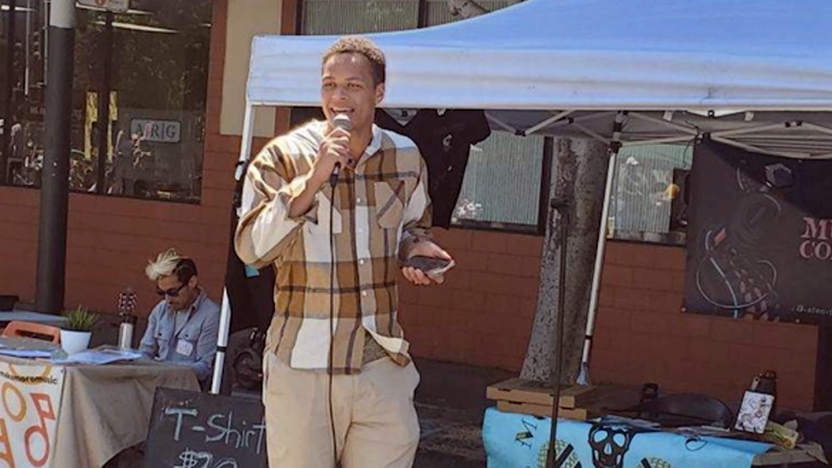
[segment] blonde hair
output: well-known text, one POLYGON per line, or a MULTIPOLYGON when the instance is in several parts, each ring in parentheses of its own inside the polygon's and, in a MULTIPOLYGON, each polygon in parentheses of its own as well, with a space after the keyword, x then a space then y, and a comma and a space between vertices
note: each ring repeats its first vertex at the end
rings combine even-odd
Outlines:
POLYGON ((150 261, 145 270, 147 277, 152 281, 157 281, 160 277, 173 275, 178 264, 182 258, 174 248, 171 248, 166 251, 161 253, 157 256, 155 261, 150 261))

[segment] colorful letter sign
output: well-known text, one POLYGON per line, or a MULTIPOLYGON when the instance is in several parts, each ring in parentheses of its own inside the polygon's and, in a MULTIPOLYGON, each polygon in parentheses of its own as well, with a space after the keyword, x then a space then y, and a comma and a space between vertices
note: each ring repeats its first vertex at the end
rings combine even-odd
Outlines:
POLYGON ((64 368, 45 365, 16 365, 0 361, 0 404, 3 408, 0 412, 0 468, 33 468, 49 467, 53 458, 57 419, 64 380, 64 368))

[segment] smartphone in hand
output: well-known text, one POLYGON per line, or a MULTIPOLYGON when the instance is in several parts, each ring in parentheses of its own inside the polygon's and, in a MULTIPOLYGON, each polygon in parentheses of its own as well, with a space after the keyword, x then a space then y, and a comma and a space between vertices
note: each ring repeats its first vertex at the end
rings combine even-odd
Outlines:
POLYGON ((405 262, 404 266, 409 266, 420 270, 430 277, 435 277, 440 276, 455 266, 455 261, 436 257, 418 256, 414 256, 405 262))

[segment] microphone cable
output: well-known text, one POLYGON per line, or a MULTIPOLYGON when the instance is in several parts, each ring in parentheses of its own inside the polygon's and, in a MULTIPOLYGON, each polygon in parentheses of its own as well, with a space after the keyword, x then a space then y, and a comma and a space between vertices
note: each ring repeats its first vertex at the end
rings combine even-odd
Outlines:
MULTIPOLYGON (((340 163, 336 162, 329 179, 331 197, 330 204, 330 227, 329 231, 330 243, 330 315, 329 319, 330 333, 328 364, 328 399, 333 455, 333 468, 338 468, 338 458, 336 432, 334 417, 333 386, 334 374, 333 364, 334 358, 335 323, 334 296, 336 261, 335 245, 334 220, 336 193, 336 188, 341 167, 340 163)), ((337 114, 334 119, 334 126, 350 132, 352 126, 349 117, 344 114, 337 114)))
POLYGON ((334 341, 335 337, 334 322, 334 296, 336 261, 335 250, 334 219, 336 191, 335 190, 337 184, 338 174, 338 166, 337 164, 329 181, 331 190, 330 211, 330 217, 329 221, 330 227, 330 253, 331 257, 330 264, 330 308, 329 321, 330 335, 328 363, 328 398, 331 434, 332 438, 333 460, 333 468, 338 467, 338 460, 336 431, 334 418, 333 387, 333 375, 334 341))

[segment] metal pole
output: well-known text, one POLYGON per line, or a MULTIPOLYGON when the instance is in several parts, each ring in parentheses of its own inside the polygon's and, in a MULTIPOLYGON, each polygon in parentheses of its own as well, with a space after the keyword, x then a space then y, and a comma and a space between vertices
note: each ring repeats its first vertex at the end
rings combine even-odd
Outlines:
POLYGON ((223 289, 223 295, 221 305, 221 311, 218 335, 217 352, 215 356, 215 360, 211 384, 210 393, 215 394, 220 394, 225 365, 225 359, 227 351, 227 343, 230 332, 230 325, 231 317, 230 302, 227 287, 223 289))
POLYGON ((112 41, 113 35, 113 12, 107 10, 105 17, 104 37, 102 43, 104 61, 98 95, 98 153, 96 176, 96 193, 101 194, 106 193, 106 165, 109 153, 110 121, 110 99, 113 47, 112 41))
POLYGON ((608 166, 599 232, 598 236, 591 288, 590 299, 581 364, 577 381, 578 385, 588 385, 590 380, 589 362, 596 315, 597 311, 601 277, 605 252, 610 204, 618 153, 621 147, 620 142, 625 114, 622 112, 618 112, 615 119, 610 157, 608 162, 608 166))
POLYGON ((559 401, 562 372, 563 329, 565 306, 567 256, 570 201, 562 199, 560 200, 552 200, 551 207, 559 213, 560 247, 558 296, 557 301, 557 317, 555 334, 556 340, 553 359, 554 364, 550 382, 552 389, 552 404, 550 434, 546 466, 548 468, 554 468, 557 456, 556 444, 558 415, 559 411, 559 401))
POLYGON ((28 98, 30 86, 30 72, 31 48, 32 26, 32 0, 26 0, 25 31, 25 51, 24 49, 25 61, 24 70, 25 70, 23 86, 24 95, 28 98))
POLYGON ((6 41, 6 87, 4 91, 4 100, 5 106, 4 113, 2 139, 0 142, 0 184, 7 183, 8 162, 10 155, 10 137, 11 127, 14 123, 12 122, 13 104, 14 96, 13 91, 15 83, 16 71, 14 67, 14 58, 16 26, 16 0, 8 0, 9 7, 7 18, 6 41))
POLYGON ((47 313, 59 313, 63 306, 65 281, 66 247, 68 209, 68 187, 71 127, 72 83, 73 79, 75 11, 75 0, 52 0, 50 8, 47 73, 48 84, 45 95, 45 149, 41 190, 36 293, 36 310, 47 313))
MULTIPOLYGON (((246 98, 240 154, 235 172, 235 178, 237 185, 232 205, 231 220, 231 240, 229 256, 235 255, 233 235, 240 212, 239 211, 243 202, 241 193, 245 168, 250 157, 251 146, 253 137, 254 119, 254 111, 252 103, 246 98)), ((230 332, 232 311, 228 291, 228 274, 226 270, 226 277, 221 306, 220 323, 217 341, 217 348, 210 392, 214 394, 219 394, 221 390, 228 342, 230 332)))

